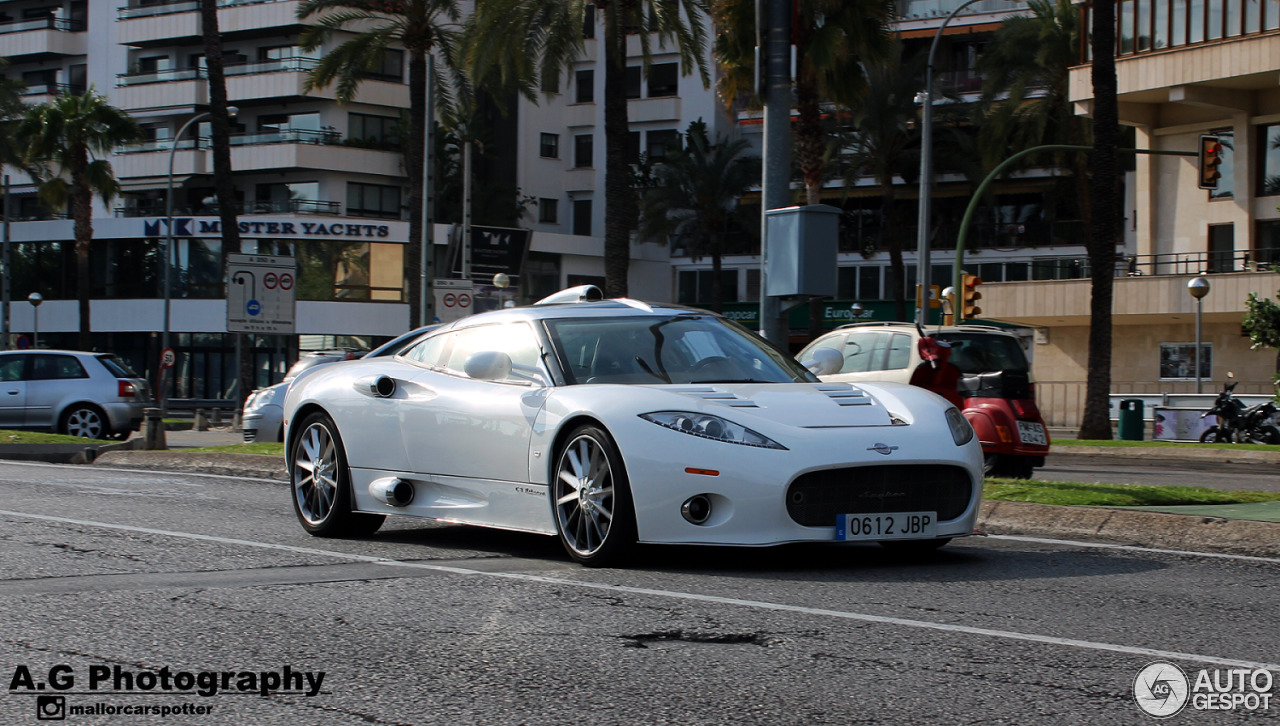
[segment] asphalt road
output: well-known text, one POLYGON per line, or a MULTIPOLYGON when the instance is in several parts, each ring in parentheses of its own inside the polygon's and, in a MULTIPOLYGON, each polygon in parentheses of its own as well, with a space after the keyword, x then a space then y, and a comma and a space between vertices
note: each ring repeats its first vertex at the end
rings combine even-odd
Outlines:
MULTIPOLYGON (((0 724, 32 723, 36 706, 97 707, 212 707, 211 714, 141 717, 68 715, 70 723, 313 724, 797 724, 1156 723, 1134 703, 1134 678, 1151 661, 1174 662, 1195 679, 1200 669, 1267 668, 1280 673, 1280 561, 1009 538, 971 538, 923 560, 900 559, 875 546, 794 546, 757 550, 650 548, 627 570, 589 570, 572 565, 551 538, 400 520, 364 541, 315 540, 300 531, 281 484, 217 477, 0 462, 1 662, 11 687, 0 703, 0 724), (163 690, 111 692, 113 676, 89 691, 93 668, 115 669, 144 683, 151 673, 232 672, 220 694, 207 697, 163 690), (286 668, 324 677, 316 695, 239 693, 240 679, 256 688, 286 668), (48 671, 63 664, 77 680, 67 691, 55 691, 48 671)), ((1188 706, 1178 723, 1219 723, 1258 718, 1259 712, 1193 712, 1188 706)))

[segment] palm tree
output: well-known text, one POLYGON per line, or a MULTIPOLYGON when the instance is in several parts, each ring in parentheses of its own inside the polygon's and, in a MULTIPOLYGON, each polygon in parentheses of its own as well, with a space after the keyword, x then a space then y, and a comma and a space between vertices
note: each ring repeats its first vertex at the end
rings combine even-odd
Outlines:
MULTIPOLYGON (((823 162, 833 142, 834 123, 824 119, 826 100, 858 98, 867 84, 864 69, 881 63, 892 55, 890 25, 895 16, 895 0, 798 0, 793 30, 796 68, 794 82, 796 119, 793 123, 795 162, 804 180, 807 204, 819 204, 823 175, 823 162)), ((716 31, 715 54, 726 70, 719 80, 720 95, 728 104, 754 94, 755 0, 715 0, 716 31)))
POLYGON ((581 51, 590 6, 603 16, 603 37, 598 40, 603 48, 605 152, 605 237, 604 242, 605 294, 622 298, 627 295, 631 232, 637 224, 638 208, 626 146, 629 127, 626 91, 627 41, 633 34, 638 40, 644 70, 650 67, 655 42, 679 53, 682 72, 687 73, 696 66, 705 87, 711 86, 706 57, 707 40, 704 16, 709 10, 704 0, 546 0, 494 0, 478 4, 475 21, 479 29, 476 45, 467 51, 473 73, 484 78, 501 68, 498 73, 527 95, 535 87, 550 88, 581 51))
POLYGON ((27 106, 21 99, 21 92, 25 86, 20 80, 3 77, 3 70, 10 64, 6 58, 0 58, 0 166, 5 165, 20 166, 23 154, 16 141, 16 126, 27 110, 27 106))
MULTIPOLYGON (((1012 153, 1043 144, 1088 145, 1092 140, 1090 120, 1076 114, 1069 98, 1069 68, 1076 63, 1080 40, 1079 11, 1069 0, 1028 0, 1029 14, 1006 19, 978 60, 978 69, 984 79, 981 126, 979 136, 986 169, 992 169, 1012 153)), ((1090 219, 1088 157, 1080 152, 1062 152, 1053 155, 1053 164, 1071 168, 1081 218, 1087 227, 1090 219)), ((1028 158, 1027 165, 1039 163, 1028 158)))
POLYGON ((116 147, 141 139, 141 132, 136 122, 125 112, 109 105, 106 99, 91 88, 82 95, 62 95, 45 104, 32 108, 20 124, 17 135, 25 149, 24 160, 37 169, 38 195, 47 205, 54 208, 67 207, 74 224, 80 326, 78 344, 82 350, 90 350, 90 244, 93 238, 92 217, 92 199, 95 192, 108 204, 120 189, 107 157, 116 147))
POLYGON ((219 31, 217 12, 218 0, 200 0, 200 8, 208 83, 215 192, 218 203, 222 241, 227 252, 236 253, 240 251, 240 239, 230 155, 230 119, 224 69, 221 35, 219 31))
POLYGON ((916 123, 918 108, 914 98, 917 90, 922 87, 923 59, 919 56, 904 61, 902 44, 895 40, 892 45, 894 49, 884 62, 867 68, 867 83, 854 98, 838 100, 848 107, 851 119, 850 140, 847 146, 846 188, 850 188, 859 175, 868 175, 874 178, 881 192, 881 246, 889 249, 891 275, 890 292, 896 304, 896 319, 907 320, 905 268, 902 256, 903 246, 898 223, 900 218, 894 209, 896 197, 894 177, 911 180, 917 173, 920 135, 916 123))
MULTIPOLYGON (((307 79, 307 90, 335 85, 338 102, 345 104, 352 102, 362 81, 382 64, 387 52, 402 45, 409 57, 410 129, 405 145, 409 196, 408 203, 410 243, 405 252, 411 327, 420 326, 418 299, 421 294, 418 270, 422 262, 420 241, 424 232, 423 177, 424 140, 428 108, 427 87, 429 54, 438 48, 446 60, 453 57, 451 49, 455 29, 450 26, 459 17, 458 0, 303 0, 298 7, 298 19, 316 19, 301 35, 300 46, 307 51, 319 49, 335 34, 345 32, 353 36, 328 51, 307 79)), ((441 103, 446 105, 450 98, 437 70, 432 80, 441 103)))
POLYGON ((741 216, 737 201, 749 188, 760 184, 760 158, 743 154, 750 147, 746 141, 717 139, 715 143, 708 141, 706 123, 700 120, 690 124, 684 137, 685 145, 682 150, 670 151, 665 159, 655 164, 652 171, 652 184, 641 197, 640 235, 642 239, 663 239, 678 233, 687 243, 692 256, 709 255, 712 261, 712 302, 714 311, 721 311, 723 299, 720 277, 724 240, 735 227, 748 232, 753 229, 752 224, 741 216))
POLYGON ((1112 347, 1112 315, 1116 253, 1116 245, 1120 238, 1119 174, 1117 156, 1119 137, 1117 82, 1114 57, 1116 16, 1114 0, 1094 0, 1091 15, 1092 86, 1094 94, 1094 138, 1091 159, 1091 220, 1087 242, 1091 271, 1091 313, 1085 406, 1079 438, 1111 440, 1112 432, 1109 417, 1112 347))

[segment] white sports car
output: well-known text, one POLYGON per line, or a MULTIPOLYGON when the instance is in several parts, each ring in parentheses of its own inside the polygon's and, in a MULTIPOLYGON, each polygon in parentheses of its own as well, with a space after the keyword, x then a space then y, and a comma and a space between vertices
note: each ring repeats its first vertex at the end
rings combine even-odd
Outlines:
MULTIPOLYGON (((394 357, 367 359, 319 369, 290 386, 284 405, 286 453, 295 511, 305 530, 321 537, 372 534, 389 513, 558 536, 572 558, 589 566, 615 562, 637 542, 758 546, 801 541, 870 541, 922 550, 973 532, 982 488, 983 454, 969 424, 955 407, 924 389, 895 383, 822 383, 808 370, 745 328, 707 311, 621 299, 602 300, 597 288, 587 286, 560 292, 534 305, 479 314, 442 327, 394 357)), ((824 361, 806 361, 820 372, 824 361)))

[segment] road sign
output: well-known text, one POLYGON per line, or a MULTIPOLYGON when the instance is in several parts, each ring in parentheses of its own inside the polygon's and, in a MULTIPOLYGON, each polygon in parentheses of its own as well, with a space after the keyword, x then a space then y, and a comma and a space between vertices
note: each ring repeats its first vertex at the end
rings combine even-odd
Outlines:
POLYGON ((294 257, 228 254, 227 273, 227 331, 267 334, 291 334, 295 332, 296 263, 294 257))
POLYGON ((162 351, 161 360, 161 368, 165 369, 169 369, 173 368, 176 362, 176 356, 175 351, 171 348, 166 348, 162 351))
POLYGON ((434 283, 436 316, 440 322, 451 322, 471 314, 474 294, 472 282, 468 280, 452 279, 436 279, 434 283))

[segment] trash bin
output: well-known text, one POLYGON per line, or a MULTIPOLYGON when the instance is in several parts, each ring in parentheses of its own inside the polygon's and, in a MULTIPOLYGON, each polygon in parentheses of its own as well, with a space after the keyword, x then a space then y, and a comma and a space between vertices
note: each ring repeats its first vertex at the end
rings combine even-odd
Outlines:
POLYGON ((1142 399, 1125 399, 1120 402, 1118 425, 1119 439, 1139 441, 1144 440, 1144 428, 1143 413, 1144 403, 1142 399))

